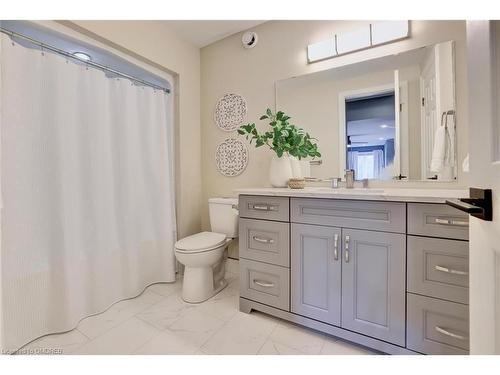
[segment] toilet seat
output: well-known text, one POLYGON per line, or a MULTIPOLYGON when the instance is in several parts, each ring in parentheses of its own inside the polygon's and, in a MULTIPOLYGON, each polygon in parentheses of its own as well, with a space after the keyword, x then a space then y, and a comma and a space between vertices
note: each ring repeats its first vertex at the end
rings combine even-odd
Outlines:
POLYGON ((183 253, 199 253, 209 251, 218 248, 226 242, 226 235, 224 234, 212 232, 205 232, 198 233, 184 238, 175 243, 175 247, 176 251, 183 253))

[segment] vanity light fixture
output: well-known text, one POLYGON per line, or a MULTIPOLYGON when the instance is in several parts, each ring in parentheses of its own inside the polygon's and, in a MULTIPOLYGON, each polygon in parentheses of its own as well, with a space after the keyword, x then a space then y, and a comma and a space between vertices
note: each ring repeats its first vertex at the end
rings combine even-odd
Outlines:
POLYGON ((308 63, 311 63, 330 58, 364 49, 399 40, 409 37, 409 28, 410 30, 409 20, 401 21, 385 21, 375 22, 357 30, 339 34, 335 34, 333 38, 323 41, 308 45, 307 52, 308 63))
POLYGON ((337 55, 335 38, 334 38, 308 45, 307 49, 308 61, 309 63, 318 61, 326 59, 333 57, 337 55))
POLYGON ((394 41, 405 38, 409 36, 409 23, 408 19, 403 21, 386 21, 378 22, 371 24, 371 42, 372 46, 394 41))
POLYGON ((367 48, 371 46, 370 25, 367 25, 363 28, 357 29, 357 30, 336 35, 336 49, 338 54, 344 54, 367 48))

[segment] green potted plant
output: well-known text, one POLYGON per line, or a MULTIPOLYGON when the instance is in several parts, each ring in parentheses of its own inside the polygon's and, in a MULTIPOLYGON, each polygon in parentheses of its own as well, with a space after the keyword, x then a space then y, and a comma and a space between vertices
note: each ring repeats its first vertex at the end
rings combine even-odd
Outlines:
POLYGON ((278 111, 274 113, 268 108, 265 114, 260 117, 260 120, 268 120, 270 128, 261 134, 257 131, 255 123, 250 123, 242 126, 238 129, 238 133, 245 136, 250 143, 255 142, 255 147, 267 146, 274 152, 269 173, 270 182, 273 187, 286 187, 290 178, 295 177, 302 177, 298 160, 308 157, 316 158, 321 156, 315 139, 302 129, 289 122, 291 117, 287 115, 282 111, 278 111))

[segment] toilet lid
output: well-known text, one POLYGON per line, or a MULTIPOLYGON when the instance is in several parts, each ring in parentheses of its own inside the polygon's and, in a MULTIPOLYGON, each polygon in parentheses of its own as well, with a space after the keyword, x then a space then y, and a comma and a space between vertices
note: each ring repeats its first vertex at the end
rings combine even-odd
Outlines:
POLYGON ((176 249, 184 251, 194 251, 207 250, 215 248, 224 243, 227 235, 213 232, 202 232, 184 238, 176 242, 175 247, 176 249))

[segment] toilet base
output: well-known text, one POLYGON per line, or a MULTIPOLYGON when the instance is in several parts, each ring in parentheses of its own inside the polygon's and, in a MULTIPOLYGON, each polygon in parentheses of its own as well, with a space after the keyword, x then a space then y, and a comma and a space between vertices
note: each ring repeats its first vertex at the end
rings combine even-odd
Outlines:
POLYGON ((209 299, 224 289, 228 284, 224 278, 220 278, 216 281, 214 280, 213 269, 212 267, 195 268, 193 267, 185 267, 183 281, 182 294, 182 298, 185 302, 192 303, 200 303, 209 299))
POLYGON ((185 266, 184 272, 182 292, 182 298, 185 302, 192 303, 202 303, 221 291, 227 286, 227 282, 224 278, 225 274, 225 266, 228 255, 227 248, 232 239, 226 239, 224 243, 217 248, 202 252, 192 253, 178 251, 176 248, 176 259, 185 266))

